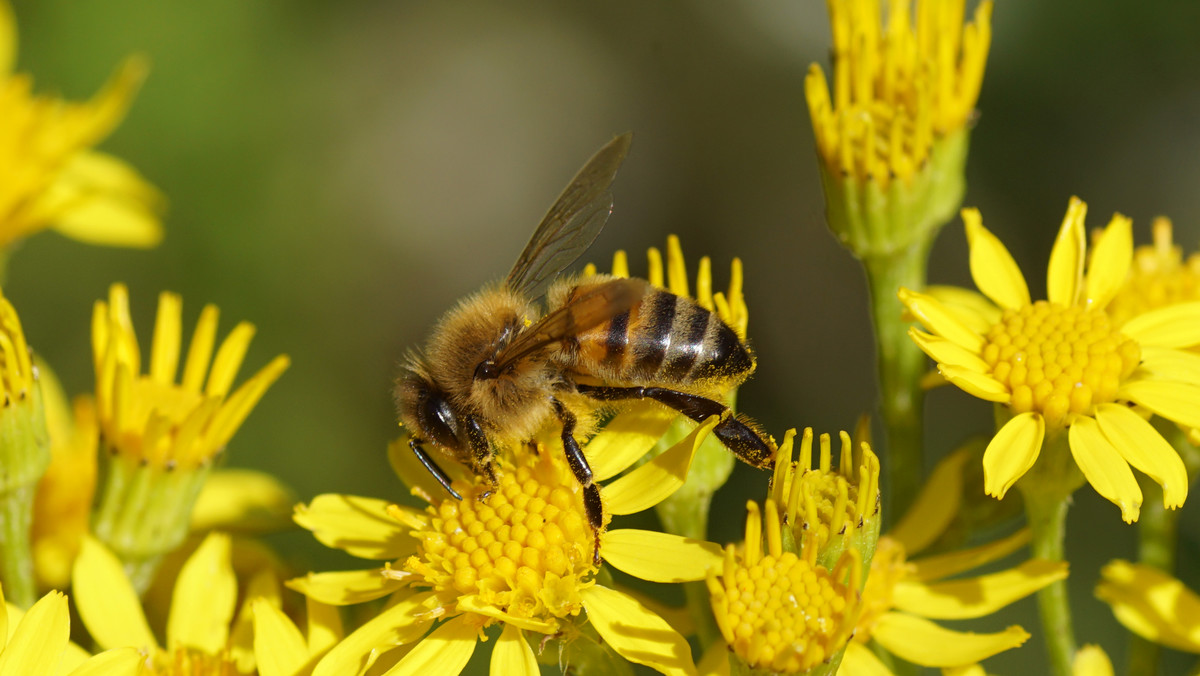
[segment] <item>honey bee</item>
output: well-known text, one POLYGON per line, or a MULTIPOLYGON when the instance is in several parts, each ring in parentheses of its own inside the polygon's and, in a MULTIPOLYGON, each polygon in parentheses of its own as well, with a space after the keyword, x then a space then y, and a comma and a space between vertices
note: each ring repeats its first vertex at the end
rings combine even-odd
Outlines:
POLYGON ((603 275, 558 278, 595 240, 612 211, 611 185, 632 141, 630 133, 610 141, 583 166, 542 220, 505 279, 461 301, 436 324, 422 352, 411 353, 395 387, 400 422, 411 432, 410 447, 418 459, 452 497, 462 500, 446 473, 424 449, 430 444, 444 457, 462 463, 495 487, 494 455, 498 447, 529 442, 549 418, 558 419, 567 463, 583 488, 586 514, 598 540, 603 521, 601 494, 577 439, 591 432, 601 410, 623 400, 651 399, 700 422, 715 414, 723 417, 711 432, 739 459, 758 468, 770 467, 777 447, 747 418, 734 414, 720 399, 722 392, 744 381, 756 368, 752 352, 729 325, 691 299, 653 287, 644 280, 603 275), (542 315, 534 300, 545 294, 547 311, 542 315))

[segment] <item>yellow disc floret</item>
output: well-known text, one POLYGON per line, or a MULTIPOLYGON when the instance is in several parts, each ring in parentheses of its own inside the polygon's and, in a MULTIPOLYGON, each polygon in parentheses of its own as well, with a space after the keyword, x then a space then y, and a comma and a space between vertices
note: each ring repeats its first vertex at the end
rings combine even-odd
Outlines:
POLYGON ((157 654, 149 671, 149 676, 236 676, 240 673, 234 660, 229 655, 227 650, 217 655, 211 655, 199 650, 180 647, 172 651, 157 654))
POLYGON ((746 545, 740 556, 731 544, 727 549, 724 568, 720 579, 712 572, 708 581, 715 616, 725 639, 734 653, 749 667, 782 673, 803 673, 829 659, 844 647, 850 636, 859 611, 858 584, 860 564, 855 550, 851 550, 832 571, 815 563, 816 547, 809 547, 799 555, 781 549, 779 518, 773 500, 766 503, 766 536, 768 547, 764 553, 760 534, 763 528, 756 503, 749 503, 746 545))
POLYGON ((579 591, 592 583, 594 538, 583 507, 582 489, 563 464, 552 462, 547 452, 535 460, 502 469, 494 491, 480 478, 472 484, 454 482, 464 500, 447 499, 427 509, 431 517, 427 528, 414 532, 419 541, 418 554, 405 562, 404 569, 423 578, 444 606, 479 612, 490 618, 519 618, 552 625, 562 618, 578 614, 582 606, 579 591))
POLYGON ((1012 392, 1011 407, 1015 413, 1039 411, 1049 427, 1063 427, 1076 415, 1090 415, 1095 405, 1115 400, 1121 382, 1132 374, 1140 360, 1140 349, 1137 343, 1115 330, 1107 314, 1102 310, 1039 301, 1019 308, 1006 310, 1001 319, 987 334, 981 357, 989 366, 993 377, 1012 392))

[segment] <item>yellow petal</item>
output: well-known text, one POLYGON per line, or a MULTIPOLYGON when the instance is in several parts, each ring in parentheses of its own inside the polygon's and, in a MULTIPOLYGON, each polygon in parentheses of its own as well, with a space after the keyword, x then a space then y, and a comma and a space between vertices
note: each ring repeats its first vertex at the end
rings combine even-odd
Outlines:
POLYGON ((325 604, 311 598, 306 598, 307 630, 307 642, 309 653, 313 655, 320 655, 326 652, 344 638, 344 633, 340 611, 337 607, 330 604, 325 604))
POLYGON ((1068 572, 1067 563, 1034 559, 1008 570, 976 577, 930 584, 906 581, 897 582, 893 590, 893 602, 896 609, 932 619, 968 619, 986 616, 1059 580, 1066 579, 1068 572))
POLYGON ((928 556, 910 562, 914 569, 911 578, 918 581, 936 580, 950 577, 1000 559, 1014 552, 1029 543, 1031 536, 1030 530, 1025 528, 1002 539, 972 548, 928 556))
POLYGON ((1041 449, 1045 432, 1045 423, 1041 415, 1035 412, 1026 412, 1013 417, 1000 429, 989 443, 983 457, 985 492, 993 497, 1002 498, 1016 481, 1028 471, 1036 461, 1041 449))
POLYGON ((1163 488, 1164 505, 1169 508, 1177 508, 1182 506, 1188 494, 1188 480, 1186 468, 1177 451, 1145 420, 1127 407, 1119 404, 1106 403, 1096 406, 1095 417, 1104 435, 1128 463, 1147 475, 1163 488))
POLYGON ((655 531, 631 529, 607 530, 602 537, 601 556, 612 566, 635 577, 653 582, 668 583, 700 580, 705 579, 710 569, 722 567, 724 560, 724 553, 720 546, 713 543, 655 531))
MULTIPOLYGON (((409 529, 388 515, 389 501, 339 494, 317 495, 308 506, 297 506, 294 519, 299 525, 313 532, 314 537, 326 546, 343 550, 355 557, 376 560, 395 560, 412 554, 416 549, 416 540, 408 533, 409 529)), ((417 513, 422 519, 424 514, 417 513)))
POLYGON ((182 646, 192 647, 214 655, 225 648, 237 598, 237 582, 232 568, 230 554, 231 546, 229 536, 221 533, 210 533, 183 566, 175 584, 167 626, 168 649, 173 650, 182 646))
POLYGON ((613 515, 632 514, 652 507, 668 497, 682 486, 687 477, 689 467, 697 449, 720 419, 715 415, 710 417, 679 442, 650 461, 605 486, 603 492, 607 509, 613 515))
POLYGON ((946 668, 942 670, 942 676, 987 676, 986 670, 979 664, 966 665, 968 666, 946 668))
POLYGON ((561 627, 555 618, 540 619, 533 617, 513 615, 499 608, 495 604, 482 600, 477 593, 458 597, 455 607, 457 611, 493 618, 503 623, 512 625, 527 631, 548 635, 557 633, 561 627))
POLYGON ((359 673, 377 653, 385 652, 393 647, 410 643, 422 637, 433 621, 426 614, 428 609, 423 605, 432 594, 421 593, 400 601, 379 613, 335 646, 317 665, 312 676, 342 676, 359 673))
POLYGON ((1018 266, 1000 240, 983 226, 981 216, 977 209, 969 208, 961 212, 965 226, 969 249, 970 270, 977 287, 985 295, 1002 308, 1013 309, 1029 305, 1030 297, 1025 280, 1018 266))
POLYGON ((1073 457, 1087 480, 1099 494, 1120 507, 1123 520, 1128 523, 1136 521, 1139 516, 1142 494, 1129 466, 1101 431, 1099 425, 1094 419, 1080 416, 1069 428, 1069 443, 1073 457))
POLYGON ((1119 396, 1134 402, 1168 419, 1188 427, 1200 427, 1200 386, 1190 383, 1176 382, 1147 378, 1131 380, 1123 384, 1119 391, 1119 396))
POLYGON ((936 335, 949 340, 976 354, 980 353, 984 344, 982 336, 960 319, 954 311, 941 303, 933 297, 901 288, 897 295, 903 304, 924 326, 936 335))
POLYGON ((147 658, 139 651, 131 647, 126 647, 109 650, 96 655, 69 672, 66 676, 138 676, 145 673, 143 669, 147 658))
POLYGON ((254 617, 254 650, 258 672, 262 676, 295 676, 308 659, 307 645, 303 635, 287 616, 269 602, 260 598, 253 601, 252 609, 254 617))
POLYGON ((89 244, 138 248, 150 248, 158 245, 164 236, 160 216, 164 201, 160 194, 131 167, 115 157, 97 152, 85 152, 73 156, 40 200, 38 207, 53 215, 53 228, 63 235, 89 244))
POLYGON ((282 529, 290 519, 295 501, 295 495, 285 485, 272 475, 250 469, 220 469, 212 472, 203 487, 192 511, 191 529, 196 532, 216 529, 258 532, 282 529))
POLYGON ((1114 671, 1110 660, 1102 648, 1096 645, 1085 645, 1076 652, 1072 665, 1072 676, 1114 676, 1114 671))
POLYGON ((520 628, 506 624, 493 649, 490 665, 490 673, 494 676, 539 676, 540 670, 532 649, 523 636, 520 628))
POLYGON ((324 572, 319 573, 311 572, 304 577, 290 580, 286 583, 288 587, 308 597, 327 604, 338 606, 355 604, 381 598, 398 590, 406 583, 402 580, 387 576, 381 568, 361 570, 324 572))
POLYGON ((732 676, 729 661, 730 650, 727 643, 719 637, 705 651, 700 661, 697 665, 697 671, 700 676, 732 676))
POLYGON ((965 450, 953 453, 940 461, 922 488, 916 499, 896 526, 889 531, 888 535, 902 544, 908 556, 913 556, 934 542, 954 519, 962 496, 962 475, 963 467, 969 456, 965 450))
POLYGON ((153 651, 158 649, 156 641, 146 621, 139 598, 133 589, 118 558, 91 536, 84 538, 73 569, 73 597, 80 616, 89 633, 99 646, 106 649, 128 646, 153 651))
POLYGON ((1156 379, 1195 383, 1200 382, 1200 354, 1179 349, 1149 346, 1143 345, 1141 349, 1141 359, 1140 368, 1154 375, 1156 379))
POLYGON ((6 1, 0 4, 0 76, 5 78, 12 73, 16 58, 17 48, 17 34, 15 18, 11 4, 6 1))
POLYGON ((461 616, 450 620, 441 625, 415 645, 411 651, 393 667, 385 672, 385 676, 426 676, 432 674, 448 676, 457 676, 467 664, 476 647, 478 630, 461 616))
POLYGON ((673 629, 661 618, 649 611, 635 600, 620 592, 597 584, 580 592, 589 620, 603 639, 620 655, 629 661, 648 666, 670 676, 682 674, 693 676, 697 673, 686 640, 673 629))
POLYGON ((940 365, 952 366, 975 372, 985 373, 990 369, 985 361, 977 354, 967 350, 956 343, 921 331, 914 327, 909 327, 909 336, 928 356, 940 365))
POLYGON ((1100 308, 1105 307, 1125 283, 1132 263, 1133 244, 1132 239, 1132 223, 1129 218, 1116 214, 1094 245, 1086 280, 1087 306, 1100 308))
POLYGON ((652 449, 679 415, 676 411, 650 402, 641 402, 618 414, 598 433, 587 444, 584 451, 596 481, 603 481, 619 474, 652 449))
POLYGON ((61 592, 53 591, 44 596, 29 609, 16 627, 12 637, 0 655, 0 676, 23 676, 29 674, 51 674, 60 661, 60 657, 69 640, 69 619, 67 599, 61 592))
POLYGON ((1086 245, 1084 223, 1087 208, 1085 203, 1076 197, 1072 197, 1052 250, 1048 270, 1047 282, 1048 300, 1052 303, 1068 306, 1075 305, 1078 299, 1083 275, 1086 245))
POLYGON ((1117 560, 1105 566, 1101 572, 1101 580, 1096 589, 1096 596, 1111 606, 1118 621, 1131 631, 1148 640, 1187 652, 1200 652, 1200 598, 1177 579, 1148 566, 1117 560))
POLYGON ((1020 646, 1030 637, 1020 626, 1011 626, 1002 632, 983 634, 948 630, 928 620, 901 613, 889 612, 881 616, 872 634, 874 639, 896 656, 918 665, 930 667, 948 667, 963 666, 981 661, 998 653, 1020 646))
POLYGON ((894 676, 893 672, 868 648, 864 644, 857 641, 850 641, 845 650, 839 672, 845 676, 894 676))
POLYGON ((1171 348, 1186 348, 1200 344, 1200 302, 1188 302, 1170 305, 1138 315, 1121 326, 1119 331, 1124 335, 1137 341, 1140 345, 1171 348))
POLYGON ((977 333, 984 334, 1002 318, 1002 310, 981 294, 976 291, 961 287, 946 285, 929 285, 922 291, 941 303, 965 324, 977 333))

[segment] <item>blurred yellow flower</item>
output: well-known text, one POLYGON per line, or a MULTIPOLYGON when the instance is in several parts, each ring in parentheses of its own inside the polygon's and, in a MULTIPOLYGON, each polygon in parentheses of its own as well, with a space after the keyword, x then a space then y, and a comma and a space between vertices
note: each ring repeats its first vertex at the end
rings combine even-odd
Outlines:
POLYGON ((1097 598, 1110 605, 1116 618, 1126 628, 1145 639, 1178 650, 1200 654, 1200 597, 1176 578, 1150 566, 1116 559, 1101 570, 1101 580, 1095 591, 1097 598))
MULTIPOLYGON (((621 656, 671 675, 696 673, 686 640, 663 619, 626 592, 597 583, 593 534, 586 518, 581 487, 570 471, 560 447, 540 444, 538 452, 515 448, 512 460, 499 459, 499 482, 493 491, 482 477, 459 477, 452 483, 464 500, 449 498, 409 453, 405 438, 394 442, 388 450, 399 473, 430 506, 422 511, 374 499, 324 494, 298 510, 295 519, 325 544, 364 558, 394 562, 375 569, 310 574, 288 584, 311 598, 340 606, 393 595, 386 609, 340 643, 318 665, 313 676, 355 673, 375 657, 399 646, 401 657, 389 674, 458 674, 473 653, 484 628, 500 623, 504 628, 492 652, 491 674, 539 674, 528 638, 537 635, 570 639, 579 632, 574 619, 582 613, 601 638, 621 656)), ((610 565, 636 577, 661 583, 703 579, 711 566, 721 565, 719 546, 662 533, 632 529, 604 529, 599 538, 600 555, 610 565)), ((652 507, 681 486, 695 451, 717 422, 714 416, 665 453, 601 487, 606 514, 628 514, 652 507)), ((628 468, 658 440, 638 425, 639 411, 620 415, 584 447, 597 481, 606 480, 628 468)))
POLYGON ((1004 571, 966 578, 956 576, 1009 555, 1029 541, 1029 531, 1022 531, 996 542, 966 550, 928 556, 914 560, 908 558, 932 544, 943 533, 959 509, 962 492, 962 469, 968 455, 960 450, 938 464, 914 504, 890 533, 880 536, 863 592, 863 609, 854 637, 844 656, 841 673, 847 676, 868 676, 891 673, 866 645, 870 640, 897 657, 922 666, 948 668, 965 667, 1024 643, 1030 635, 1017 625, 989 635, 955 631, 941 627, 931 620, 956 620, 984 617, 1067 576, 1067 563, 1033 559, 1004 571))
POLYGON ((159 216, 163 201, 157 190, 120 159, 91 149, 119 124, 148 70, 143 58, 128 58, 105 86, 90 102, 76 103, 33 95, 31 77, 13 72, 17 40, 13 9, 6 0, 0 3, 0 177, 0 249, 8 250, 14 242, 49 226, 63 234, 88 243, 138 247, 154 247, 163 237, 159 216))
POLYGON ((67 598, 61 592, 53 591, 44 596, 26 612, 6 603, 0 592, 0 676, 24 676, 50 674, 65 676, 136 676, 142 673, 143 655, 133 647, 121 647, 93 656, 69 641, 70 621, 67 598))
POLYGON ((1160 216, 1151 224, 1152 244, 1137 247, 1133 253, 1133 261, 1127 281, 1113 298, 1106 309, 1114 323, 1119 326, 1131 319, 1146 312, 1175 304, 1200 300, 1200 253, 1192 253, 1184 260, 1181 247, 1173 241, 1171 220, 1160 216))
POLYGON ((970 250, 971 272, 977 286, 995 305, 989 307, 944 303, 934 296, 901 289, 900 300, 931 333, 910 329, 911 338, 937 363, 940 373, 950 382, 976 397, 999 404, 1009 417, 990 442, 983 458, 986 492, 1000 499, 1037 461, 1044 442, 1065 433, 1076 465, 1098 493, 1120 506, 1125 522, 1137 520, 1143 496, 1130 468, 1131 464, 1163 487, 1166 507, 1181 507, 1188 493, 1184 462, 1138 411, 1146 410, 1188 426, 1200 426, 1200 371, 1193 366, 1197 358, 1181 349, 1200 343, 1200 302, 1178 304, 1144 313, 1117 328, 1105 308, 1125 283, 1132 256, 1131 222, 1116 214, 1095 245, 1085 276, 1084 202, 1073 198, 1052 251, 1048 271, 1048 300, 1032 302, 1023 275, 1000 240, 984 227, 978 210, 963 210, 970 250))

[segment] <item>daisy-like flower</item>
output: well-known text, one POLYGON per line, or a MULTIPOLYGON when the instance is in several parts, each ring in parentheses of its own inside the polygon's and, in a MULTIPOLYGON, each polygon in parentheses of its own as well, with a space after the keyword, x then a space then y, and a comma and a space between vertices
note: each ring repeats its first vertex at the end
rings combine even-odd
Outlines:
POLYGON ((119 124, 146 74, 145 60, 131 57, 121 65, 105 87, 90 102, 76 103, 33 95, 31 77, 13 72, 17 40, 12 8, 6 0, 0 4, 0 174, 6 178, 0 186, 0 250, 8 250, 14 242, 49 226, 63 234, 89 243, 139 247, 155 246, 163 237, 159 215, 163 201, 157 190, 120 159, 91 149, 119 124))
POLYGON ((1149 311, 1176 304, 1200 300, 1200 253, 1192 253, 1185 260, 1181 247, 1173 241, 1172 222, 1163 216, 1155 219, 1151 226, 1152 244, 1137 247, 1133 254, 1133 261, 1127 281, 1112 299, 1106 309, 1112 320, 1118 326, 1135 317, 1149 311))
MULTIPOLYGON (((761 517, 757 503, 749 501, 744 544, 740 549, 727 545, 723 567, 710 571, 707 579, 714 613, 730 657, 749 669, 781 674, 803 674, 825 664, 836 674, 838 661, 852 635, 861 609, 862 561, 856 548, 843 550, 832 570, 818 563, 817 533, 809 531, 796 551, 784 551, 782 519, 773 499, 766 500, 761 517)), ((715 673, 729 673, 729 665, 710 665, 715 673)), ((720 644, 709 653, 725 654, 720 644)))
POLYGON ((991 1, 978 4, 973 22, 963 27, 964 0, 916 3, 915 16, 910 0, 888 0, 886 23, 878 0, 831 0, 828 4, 833 42, 833 94, 819 65, 810 66, 805 85, 826 196, 827 219, 835 234, 858 256, 891 254, 925 237, 950 219, 963 194, 968 127, 981 86, 990 40, 991 1))
MULTIPOLYGON (((399 474, 429 506, 422 511, 374 499, 325 494, 297 511, 296 520, 324 543, 363 558, 386 561, 382 568, 311 574, 288 584, 311 598, 335 605, 355 604, 391 594, 387 608, 341 642, 315 667, 314 676, 361 674, 380 654, 396 663, 386 674, 459 674, 489 626, 503 627, 492 651, 491 674, 539 674, 531 641, 563 639, 569 655, 572 640, 582 640, 583 617, 603 642, 622 657, 669 674, 695 674, 687 642, 666 621, 629 594, 598 581, 594 555, 595 538, 587 520, 581 489, 559 447, 538 443, 538 450, 519 448, 498 463, 499 482, 493 491, 482 478, 458 476, 452 484, 463 500, 449 498, 414 458, 401 438, 388 451, 399 474)), ((600 536, 600 556, 611 566, 655 583, 699 580, 722 559, 719 546, 667 534, 631 529, 605 529, 600 536)), ((694 453, 718 419, 711 418, 667 452, 601 487, 607 514, 628 514, 650 508, 681 486, 694 453)), ((584 447, 597 481, 607 480, 629 467, 658 440, 638 430, 637 411, 619 415, 584 447)))
POLYGON ((1101 570, 1101 580, 1095 591, 1097 597, 1111 607, 1117 620, 1130 631, 1149 641, 1181 651, 1200 654, 1200 597, 1176 578, 1150 566, 1116 559, 1101 570))
MULTIPOLYGON (((264 603, 278 609, 279 581, 268 572, 256 579, 251 585, 238 612, 238 586, 231 563, 231 544, 228 535, 212 532, 185 563, 177 577, 165 631, 166 645, 159 645, 134 588, 117 557, 95 538, 85 538, 73 570, 74 596, 81 619, 94 641, 102 648, 133 647, 147 655, 145 676, 225 676, 256 673, 258 648, 253 627, 260 622, 279 624, 277 615, 262 609, 264 603)), ((312 646, 323 651, 340 636, 340 624, 334 623, 328 610, 316 611, 328 629, 309 629, 314 640, 302 649, 289 644, 298 651, 290 659, 304 661, 313 658, 312 646)), ((262 653, 272 665, 286 661, 277 654, 284 646, 262 645, 262 653)), ((295 672, 262 669, 257 673, 288 675, 295 672)))
POLYGON ((165 292, 160 297, 148 372, 142 375, 139 348, 130 317, 128 294, 123 284, 112 285, 108 302, 97 301, 92 326, 96 379, 95 395, 105 469, 92 524, 95 534, 129 565, 135 586, 144 591, 162 554, 176 548, 188 534, 194 502, 216 458, 271 384, 288 368, 289 358, 281 355, 230 393, 255 328, 245 321, 236 326, 213 356, 219 312, 214 305, 204 307, 177 383, 182 341, 181 297, 165 292))
POLYGON ((901 659, 926 667, 957 668, 969 666, 1000 652, 1020 646, 1030 635, 1017 625, 999 632, 984 634, 957 631, 940 626, 934 620, 980 619, 1067 576, 1067 563, 1033 559, 1004 571, 966 578, 956 576, 1010 554, 1029 542, 1029 531, 1022 531, 996 542, 966 550, 910 559, 938 539, 950 524, 958 510, 962 494, 962 469, 968 455, 960 450, 939 463, 910 510, 890 533, 880 536, 862 595, 863 608, 854 637, 843 658, 841 674, 848 676, 866 676, 891 673, 867 645, 870 641, 901 659))
POLYGON ((1118 505, 1126 522, 1137 520, 1143 496, 1130 468, 1131 464, 1162 486, 1166 507, 1181 507, 1189 490, 1185 468, 1179 456, 1139 412, 1145 410, 1189 426, 1200 425, 1200 372, 1192 366, 1196 358, 1182 350, 1200 343, 1200 303, 1182 303, 1146 312, 1117 327, 1105 309, 1126 280, 1132 257, 1131 222, 1116 214, 1097 240, 1085 275, 1084 202, 1073 198, 1056 240, 1048 268, 1048 300, 1032 301, 1024 278, 1006 248, 984 227, 978 210, 964 209, 972 275, 978 288, 995 306, 945 303, 932 296, 901 289, 899 298, 931 333, 911 329, 910 336, 936 363, 946 380, 977 397, 996 403, 1007 420, 989 443, 983 458, 986 492, 1000 499, 1037 461, 1045 443, 1067 441, 1074 463, 1097 492, 1118 505))
POLYGON ((70 621, 67 598, 61 592, 53 591, 44 596, 26 612, 6 603, 0 592, 0 676, 27 676, 32 674, 58 676, 139 676, 144 658, 136 648, 122 647, 93 656, 77 645, 69 641, 70 621))

